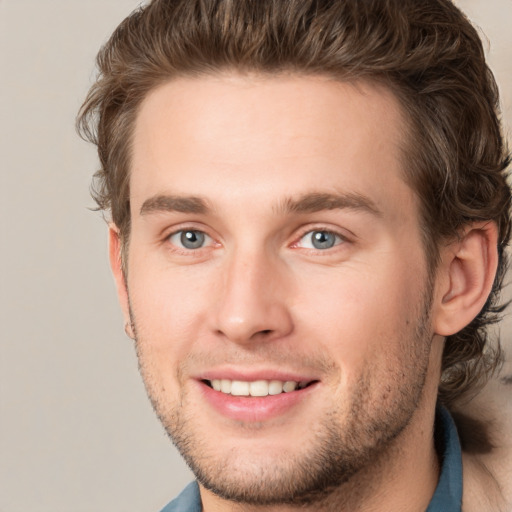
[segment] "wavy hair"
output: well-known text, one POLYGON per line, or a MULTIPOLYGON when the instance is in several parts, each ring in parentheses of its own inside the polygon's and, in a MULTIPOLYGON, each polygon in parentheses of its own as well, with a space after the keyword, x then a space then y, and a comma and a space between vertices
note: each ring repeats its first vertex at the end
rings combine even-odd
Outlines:
POLYGON ((325 75, 341 80, 368 80, 383 84, 392 90, 401 104, 408 127, 408 142, 403 157, 404 177, 419 198, 421 224, 425 249, 431 273, 435 270, 441 244, 456 238, 464 227, 481 220, 495 221, 499 232, 499 266, 492 293, 480 314, 463 330, 447 338, 443 358, 443 371, 438 398, 448 405, 483 382, 499 363, 499 349, 488 341, 488 326, 497 321, 502 308, 498 303, 506 262, 505 248, 510 238, 510 190, 505 178, 510 159, 500 128, 497 86, 485 59, 481 41, 476 30, 461 12, 448 0, 154 0, 134 12, 121 23, 97 56, 98 76, 80 111, 76 124, 83 137, 97 145, 101 167, 95 174, 92 193, 100 209, 109 211, 120 231, 124 247, 128 246, 130 227, 129 178, 132 134, 139 106, 150 90, 177 76, 210 74, 225 70, 274 74, 282 72, 325 75))

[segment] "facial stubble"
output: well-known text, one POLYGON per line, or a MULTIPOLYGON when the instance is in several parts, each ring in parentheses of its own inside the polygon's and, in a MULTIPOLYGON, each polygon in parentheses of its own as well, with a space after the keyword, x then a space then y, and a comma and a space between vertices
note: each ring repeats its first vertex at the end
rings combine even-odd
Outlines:
MULTIPOLYGON (((202 486, 224 499, 244 504, 260 506, 275 505, 308 505, 322 502, 336 492, 338 501, 353 502, 364 479, 367 493, 371 490, 368 474, 375 474, 381 463, 395 447, 395 441, 407 427, 421 401, 426 379, 433 335, 430 322, 431 290, 424 297, 415 322, 409 322, 406 331, 399 334, 400 357, 393 367, 394 372, 389 381, 391 385, 382 391, 386 396, 385 404, 393 404, 393 408, 368 398, 376 385, 372 367, 368 367, 350 393, 350 408, 347 414, 342 414, 340 405, 326 412, 312 432, 307 448, 299 443, 295 452, 278 455, 273 453, 256 460, 246 460, 246 454, 235 447, 220 456, 213 455, 210 446, 215 440, 204 438, 194 426, 200 421, 187 405, 187 395, 182 385, 179 402, 173 406, 166 403, 164 394, 158 392, 154 375, 144 356, 144 342, 137 335, 136 322, 132 312, 140 371, 153 407, 164 428, 202 486)), ((339 371, 337 364, 331 364, 331 372, 339 371)), ((178 381, 181 373, 178 369, 178 381)))

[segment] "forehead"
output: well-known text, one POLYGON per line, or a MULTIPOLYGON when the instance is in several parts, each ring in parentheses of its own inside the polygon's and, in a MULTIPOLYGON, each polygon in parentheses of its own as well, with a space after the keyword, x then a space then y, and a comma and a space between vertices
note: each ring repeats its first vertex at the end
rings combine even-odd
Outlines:
POLYGON ((300 194, 312 190, 323 192, 353 192, 374 195, 377 202, 406 192, 412 196, 402 179, 402 149, 405 145, 406 127, 399 104, 391 92, 383 87, 363 82, 348 83, 317 76, 274 76, 222 74, 214 76, 177 78, 152 91, 142 103, 135 123, 131 177, 131 200, 135 211, 149 196, 161 193, 191 194, 208 197, 213 193, 219 199, 242 195, 248 201, 272 200, 271 196, 300 194), (383 184, 388 192, 383 195, 383 184))

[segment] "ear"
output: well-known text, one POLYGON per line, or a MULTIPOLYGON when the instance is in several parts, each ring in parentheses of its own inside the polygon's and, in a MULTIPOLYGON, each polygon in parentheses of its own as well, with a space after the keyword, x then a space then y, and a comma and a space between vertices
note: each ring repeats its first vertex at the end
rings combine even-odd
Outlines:
POLYGON ((489 221, 470 225, 462 232, 462 236, 441 250, 441 259, 436 276, 436 288, 433 324, 435 333, 444 336, 454 335, 470 323, 479 313, 483 307, 492 289, 498 263, 497 244, 497 227, 495 223, 489 221))
POLYGON ((125 331, 128 336, 133 339, 135 338, 132 325, 125 274, 123 270, 121 251, 121 242, 119 230, 115 224, 111 223, 109 226, 109 256, 111 269, 116 283, 118 297, 122 310, 125 323, 125 331))

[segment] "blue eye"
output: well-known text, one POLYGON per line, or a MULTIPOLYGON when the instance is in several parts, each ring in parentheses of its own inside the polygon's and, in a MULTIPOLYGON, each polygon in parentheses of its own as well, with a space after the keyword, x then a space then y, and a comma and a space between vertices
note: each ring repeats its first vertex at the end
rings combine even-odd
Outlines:
POLYGON ((329 231, 323 230, 315 230, 307 233, 302 237, 299 243, 301 247, 312 249, 323 250, 329 249, 335 246, 340 244, 342 242, 342 238, 335 233, 329 231))
POLYGON ((210 237, 204 233, 200 231, 194 230, 182 230, 172 234, 169 238, 169 240, 172 244, 186 249, 193 250, 201 248, 211 241, 210 237))

